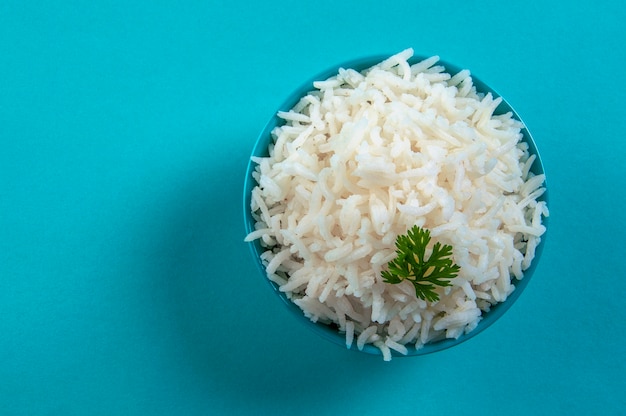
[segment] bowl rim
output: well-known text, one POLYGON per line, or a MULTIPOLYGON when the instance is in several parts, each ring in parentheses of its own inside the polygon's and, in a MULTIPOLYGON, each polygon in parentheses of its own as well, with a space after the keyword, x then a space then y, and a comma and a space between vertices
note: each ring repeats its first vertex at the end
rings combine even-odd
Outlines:
MULTIPOLYGON (((392 54, 377 54, 349 60, 331 66, 311 77, 292 90, 267 122, 256 139, 246 167, 243 191, 243 205, 244 225, 246 236, 255 229, 250 209, 251 191, 257 184, 252 175, 256 166, 251 157, 268 155, 268 146, 272 142, 271 131, 285 122, 277 116, 278 111, 290 111, 302 97, 314 90, 313 82, 325 80, 338 73, 340 68, 363 71, 394 55, 392 54)), ((408 351, 406 355, 391 350, 392 357, 403 357, 424 355, 444 350, 461 344, 473 338, 491 326, 511 308, 527 287, 540 261, 545 246, 549 228, 549 217, 542 217, 542 224, 546 229, 535 251, 535 256, 529 267, 525 270, 522 280, 514 280, 515 290, 503 301, 492 306, 488 312, 482 311, 481 318, 476 327, 468 333, 464 333, 457 338, 446 338, 429 342, 418 348, 413 345, 405 345, 408 351)), ((346 349, 345 335, 336 328, 322 323, 312 321, 304 315, 303 311, 289 299, 284 293, 279 291, 278 285, 267 278, 265 267, 260 259, 260 254, 264 251, 257 239, 247 243, 255 263, 264 279, 286 307, 293 315, 320 336, 346 349)), ((537 156, 530 169, 533 174, 545 174, 545 168, 538 148, 534 139, 519 113, 513 107, 497 90, 483 82, 480 78, 471 73, 473 85, 479 93, 491 93, 494 99, 500 96, 502 100, 493 113, 497 115, 512 112, 513 116, 523 124, 521 141, 526 142, 529 147, 528 152, 537 156)), ((382 351, 372 344, 367 344, 359 350, 354 341, 348 349, 374 355, 382 355, 382 351)), ((465 69, 440 58, 435 65, 442 65, 447 73, 453 75, 465 69)), ((547 176, 543 184, 545 191, 537 200, 545 201, 549 207, 549 190, 547 176)), ((431 57, 424 55, 414 55, 407 61, 414 64, 431 57)))

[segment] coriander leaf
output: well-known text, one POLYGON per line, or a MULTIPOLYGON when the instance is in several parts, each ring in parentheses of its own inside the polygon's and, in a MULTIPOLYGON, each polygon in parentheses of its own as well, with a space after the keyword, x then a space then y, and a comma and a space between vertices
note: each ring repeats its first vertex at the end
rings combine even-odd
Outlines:
POLYGON ((457 276, 460 267, 452 262, 452 245, 442 245, 438 241, 434 244, 430 256, 426 259, 426 249, 431 239, 430 232, 417 226, 413 226, 406 234, 398 236, 396 240, 396 258, 388 263, 388 270, 382 271, 381 276, 386 283, 397 284, 407 279, 413 284, 417 297, 423 300, 434 302, 439 300, 439 296, 435 290, 437 286, 443 287, 450 286, 450 280, 457 276))

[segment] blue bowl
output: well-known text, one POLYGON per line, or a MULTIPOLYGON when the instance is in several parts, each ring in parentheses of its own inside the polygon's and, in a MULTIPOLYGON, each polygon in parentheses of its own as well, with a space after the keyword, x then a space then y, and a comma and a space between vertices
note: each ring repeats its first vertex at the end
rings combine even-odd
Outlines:
MULTIPOLYGON (((474 330, 455 339, 445 339, 428 343, 418 349, 407 344, 408 356, 423 355, 443 350, 460 344, 479 334, 493 324, 511 307, 524 291, 536 269, 544 248, 547 234, 547 230, 536 248, 535 257, 529 268, 525 270, 523 280, 515 282, 515 289, 505 301, 492 306, 489 312, 483 312, 481 320, 474 330)), ((313 82, 324 80, 338 73, 339 68, 349 68, 359 71, 366 69, 383 61, 391 55, 378 55, 348 61, 331 67, 306 81, 293 91, 276 111, 263 129, 254 146, 251 156, 265 157, 269 156, 268 147, 272 140, 270 132, 276 127, 281 125, 285 122, 275 114, 279 111, 288 111, 294 107, 302 97, 314 89, 313 82)), ((257 240, 249 243, 252 256, 260 272, 260 278, 266 280, 276 295, 293 315, 321 337, 346 348, 345 334, 338 331, 337 327, 321 323, 315 323, 306 318, 301 309, 287 298, 285 294, 279 291, 278 285, 267 279, 265 269, 259 257, 265 251, 257 240)), ((251 173, 255 170, 255 163, 249 161, 245 176, 243 195, 243 210, 246 235, 253 231, 255 222, 252 217, 250 207, 252 190, 257 184, 251 173)), ((527 128, 522 128, 523 139, 528 145, 530 154, 536 155, 536 159, 531 167, 530 171, 537 175, 544 174, 544 168, 536 144, 527 128)), ((491 93, 494 98, 501 96, 472 73, 473 83, 479 93, 491 93)), ((511 112, 516 119, 523 122, 520 116, 504 98, 494 112, 495 115, 511 112)), ((358 350, 354 341, 350 349, 374 355, 382 355, 381 351, 373 345, 367 343, 362 350, 358 350)), ((443 65, 452 76, 464 69, 440 59, 437 65, 443 65)), ((413 56, 409 61, 410 65, 417 63, 429 57, 413 56)), ((538 200, 548 202, 547 180, 544 184, 546 191, 538 200)), ((548 218, 544 218, 542 224, 548 229, 548 218)), ((406 356, 391 350, 392 356, 406 356)))

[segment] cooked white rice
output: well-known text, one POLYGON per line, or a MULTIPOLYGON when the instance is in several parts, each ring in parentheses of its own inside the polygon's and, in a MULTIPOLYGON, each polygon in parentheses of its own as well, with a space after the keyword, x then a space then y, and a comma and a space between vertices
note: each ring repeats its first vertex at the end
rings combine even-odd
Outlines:
POLYGON ((334 323, 346 337, 346 346, 372 344, 379 348, 385 360, 391 359, 391 350, 406 355, 408 346, 420 347, 437 339, 456 338, 473 330, 490 306, 506 300, 532 260, 545 229, 541 219, 549 214, 545 202, 537 200, 543 193, 544 176, 528 172, 536 156, 528 154, 528 145, 521 141, 523 125, 509 114, 492 114, 502 99, 477 93, 467 69, 451 77, 434 56, 414 65, 407 63, 414 50, 408 49, 362 72, 341 68, 336 76, 314 83, 315 90, 304 96, 292 110, 278 114, 286 123, 273 131, 268 157, 254 157, 256 186, 251 195, 251 208, 256 224, 246 241, 258 239, 267 250, 261 255, 269 277, 313 322, 334 323), (439 288, 440 301, 430 303, 417 298, 410 281, 395 285, 384 283, 380 273, 395 256, 395 239, 415 225, 429 229, 433 240, 453 246, 453 258, 461 270, 450 287, 439 288))

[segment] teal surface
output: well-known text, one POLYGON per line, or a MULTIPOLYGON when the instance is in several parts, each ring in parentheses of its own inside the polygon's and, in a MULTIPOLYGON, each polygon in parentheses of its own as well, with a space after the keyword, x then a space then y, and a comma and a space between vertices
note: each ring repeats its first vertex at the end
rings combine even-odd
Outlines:
POLYGON ((616 415, 625 413, 626 275, 624 264, 626 157, 626 85, 621 78, 626 66, 626 5, 622 2, 459 1, 437 2, 409 1, 226 2, 212 1, 4 1, 0 6, 0 415, 164 415, 397 414, 616 415), (550 187, 550 234, 532 281, 512 308, 488 330, 458 346, 432 354, 383 362, 380 357, 347 351, 319 337, 287 313, 259 275, 244 239, 241 199, 246 165, 256 138, 277 107, 301 82, 337 63, 409 47, 471 69, 506 98, 526 122, 540 150, 550 187))

